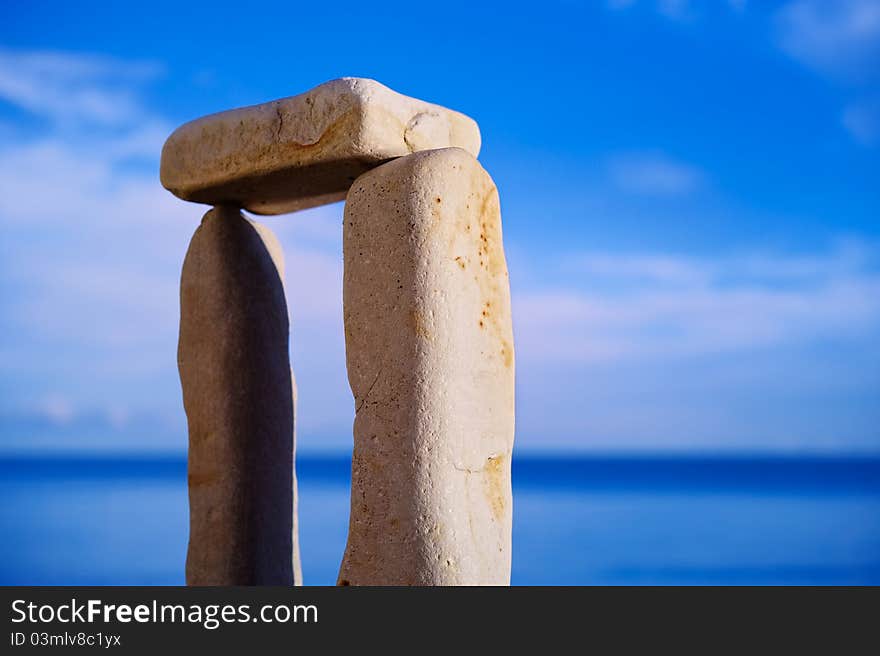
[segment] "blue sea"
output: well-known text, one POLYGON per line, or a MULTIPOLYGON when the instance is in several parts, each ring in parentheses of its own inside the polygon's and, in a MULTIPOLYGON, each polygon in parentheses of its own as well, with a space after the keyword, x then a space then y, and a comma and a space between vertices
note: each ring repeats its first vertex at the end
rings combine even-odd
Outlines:
MULTIPOLYGON (((520 457, 514 459, 513 584, 880 584, 880 459, 701 457, 520 457)), ((136 457, 0 457, 0 585, 183 585, 188 523, 185 458, 136 457)), ((343 457, 300 457, 297 462, 302 554, 305 584, 333 585, 347 536, 350 461, 343 457)))

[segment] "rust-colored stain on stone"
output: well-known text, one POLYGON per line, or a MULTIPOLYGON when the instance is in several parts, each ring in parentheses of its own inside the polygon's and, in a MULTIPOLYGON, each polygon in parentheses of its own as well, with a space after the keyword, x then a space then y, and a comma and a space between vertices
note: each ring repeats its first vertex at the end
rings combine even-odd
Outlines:
POLYGON ((505 510, 505 501, 507 494, 504 467, 506 460, 505 455, 501 454, 489 458, 483 471, 487 497, 494 517, 498 520, 502 520, 505 510))
POLYGON ((413 310, 410 314, 410 324, 414 334, 425 339, 431 339, 432 335, 420 310, 413 310))
POLYGON ((502 340, 502 345, 500 349, 500 354, 504 363, 505 368, 510 368, 513 364, 513 348, 511 344, 506 340, 502 340))
POLYGON ((497 189, 492 185, 484 194, 480 202, 479 233, 476 244, 479 266, 486 272, 475 278, 479 284, 483 300, 479 309, 478 326, 494 338, 498 344, 489 352, 497 354, 506 370, 512 368, 514 361, 514 350, 510 330, 509 305, 506 294, 507 282, 507 271, 501 238, 500 217, 497 189))

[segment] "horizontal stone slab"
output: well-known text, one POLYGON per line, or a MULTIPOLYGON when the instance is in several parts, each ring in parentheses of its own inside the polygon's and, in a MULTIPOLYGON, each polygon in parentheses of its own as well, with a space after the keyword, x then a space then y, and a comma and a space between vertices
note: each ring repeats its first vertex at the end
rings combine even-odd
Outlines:
POLYGON ((393 158, 419 151, 459 146, 476 157, 480 148, 480 131, 475 121, 460 113, 396 93, 373 79, 343 78, 324 83, 301 95, 206 116, 181 126, 167 139, 162 152, 160 174, 162 185, 181 199, 215 205, 236 205, 257 214, 281 214, 342 200, 354 180, 361 174, 393 158))

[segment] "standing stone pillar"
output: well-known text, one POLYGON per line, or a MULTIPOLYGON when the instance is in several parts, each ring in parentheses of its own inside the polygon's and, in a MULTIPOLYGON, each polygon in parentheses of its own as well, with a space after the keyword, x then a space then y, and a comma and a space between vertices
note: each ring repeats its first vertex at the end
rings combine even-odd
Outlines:
POLYGON ((181 313, 178 362, 189 429, 190 536, 185 575, 189 585, 293 585, 295 565, 293 474, 294 424, 293 405, 294 391, 288 355, 289 324, 282 279, 281 251, 268 229, 245 220, 236 208, 217 207, 207 213, 192 239, 183 266, 181 285, 181 313))
POLYGON ((348 372, 356 407, 349 538, 339 577, 340 585, 421 585, 508 584, 510 575, 512 506, 510 468, 514 426, 514 359, 508 275, 503 249, 498 194, 493 181, 473 156, 458 147, 420 152, 391 161, 357 178, 347 195, 344 219, 344 315, 348 372))

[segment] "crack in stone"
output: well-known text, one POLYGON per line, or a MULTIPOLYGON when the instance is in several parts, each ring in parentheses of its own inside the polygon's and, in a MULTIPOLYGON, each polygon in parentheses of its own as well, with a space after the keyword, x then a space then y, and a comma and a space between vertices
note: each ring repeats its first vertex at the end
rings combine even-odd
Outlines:
POLYGON ((280 104, 276 104, 275 108, 277 119, 277 124, 275 136, 276 141, 280 140, 281 133, 283 128, 284 120, 283 113, 280 104))
POLYGON ((467 467, 461 466, 455 463, 452 463, 453 468, 457 470, 472 474, 481 473, 485 472, 486 468, 490 462, 498 458, 503 454, 497 453, 487 457, 482 467, 476 469, 472 469, 467 467))
POLYGON ((384 365, 382 365, 377 372, 373 380, 368 389, 362 398, 356 409, 356 415, 358 414, 365 404, 368 399, 380 376, 384 369, 384 365))

